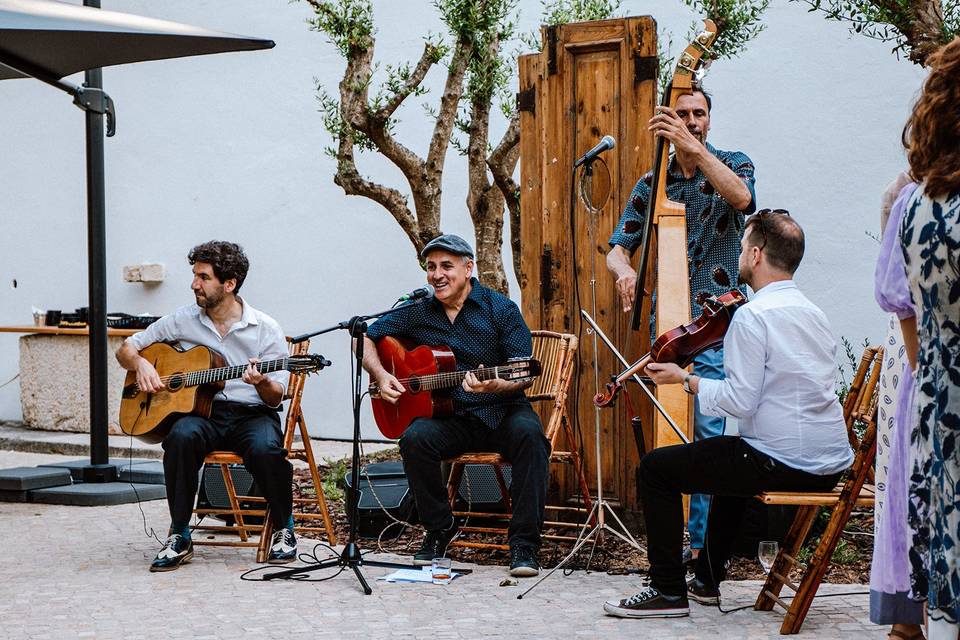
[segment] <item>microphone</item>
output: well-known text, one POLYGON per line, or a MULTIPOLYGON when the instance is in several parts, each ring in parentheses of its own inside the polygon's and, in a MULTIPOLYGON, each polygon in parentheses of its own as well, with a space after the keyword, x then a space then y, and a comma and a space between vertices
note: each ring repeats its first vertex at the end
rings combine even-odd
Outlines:
POLYGON ((406 302, 431 297, 435 294, 435 289, 432 285, 428 284, 413 291, 403 295, 398 298, 397 302, 406 302))
POLYGON ((598 144, 576 161, 574 168, 578 167, 585 163, 592 161, 604 151, 615 148, 616 143, 614 137, 609 135, 605 135, 598 144))

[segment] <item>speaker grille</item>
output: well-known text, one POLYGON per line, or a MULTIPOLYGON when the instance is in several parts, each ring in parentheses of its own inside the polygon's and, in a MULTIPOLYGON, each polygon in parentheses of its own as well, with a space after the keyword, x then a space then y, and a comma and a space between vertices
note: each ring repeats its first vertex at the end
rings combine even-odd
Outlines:
MULTIPOLYGON (((203 486, 207 501, 212 508, 227 508, 231 507, 224 477, 219 464, 209 464, 204 467, 203 486)), ((229 470, 237 495, 251 495, 250 491, 254 480, 252 476, 242 464, 230 464, 229 470)))
MULTIPOLYGON (((503 503, 503 497, 497 480, 494 466, 485 464, 467 464, 464 468, 464 472, 458 488, 459 495, 462 500, 473 505, 488 504, 493 505, 503 503)), ((512 465, 502 466, 505 483, 508 491, 512 483, 512 465)))

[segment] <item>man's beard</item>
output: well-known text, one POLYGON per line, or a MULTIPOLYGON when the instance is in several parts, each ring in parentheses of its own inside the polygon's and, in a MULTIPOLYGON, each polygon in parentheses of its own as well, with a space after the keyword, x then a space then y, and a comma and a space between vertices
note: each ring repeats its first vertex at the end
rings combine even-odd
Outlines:
POLYGON ((201 308, 208 309, 217 307, 222 302, 225 297, 225 293, 221 292, 218 294, 213 294, 209 296, 201 294, 195 294, 196 302, 201 308))
POLYGON ((747 269, 740 268, 738 273, 738 277, 737 281, 739 286, 745 285, 749 285, 749 281, 752 275, 751 270, 747 269))

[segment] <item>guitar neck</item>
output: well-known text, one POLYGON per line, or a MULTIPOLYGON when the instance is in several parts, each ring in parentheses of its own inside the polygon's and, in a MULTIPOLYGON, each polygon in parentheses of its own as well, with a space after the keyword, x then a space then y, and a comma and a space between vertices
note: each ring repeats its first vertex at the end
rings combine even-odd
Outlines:
MULTIPOLYGON (((185 386, 197 386, 203 384, 213 383, 241 378, 248 365, 235 365, 189 372, 185 376, 185 386)), ((279 359, 259 362, 254 366, 260 373, 265 374, 287 369, 289 362, 289 356, 279 359)))
POLYGON ((486 367, 477 369, 433 374, 418 377, 422 388, 425 390, 433 390, 451 388, 460 386, 468 373, 473 373, 481 382, 504 377, 513 369, 509 366, 505 367, 495 366, 497 367, 486 367))

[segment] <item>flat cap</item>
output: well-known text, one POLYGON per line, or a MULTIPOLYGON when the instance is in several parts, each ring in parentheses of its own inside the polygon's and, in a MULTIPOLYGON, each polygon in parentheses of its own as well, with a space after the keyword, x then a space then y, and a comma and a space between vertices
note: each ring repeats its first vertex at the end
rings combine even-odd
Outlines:
POLYGON ((453 234, 446 234, 437 237, 430 241, 423 249, 420 254, 421 258, 426 258, 429 253, 436 250, 442 250, 455 255, 465 256, 474 259, 474 253, 472 247, 462 238, 453 234))

